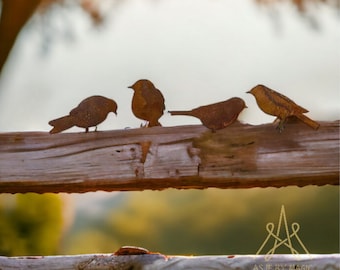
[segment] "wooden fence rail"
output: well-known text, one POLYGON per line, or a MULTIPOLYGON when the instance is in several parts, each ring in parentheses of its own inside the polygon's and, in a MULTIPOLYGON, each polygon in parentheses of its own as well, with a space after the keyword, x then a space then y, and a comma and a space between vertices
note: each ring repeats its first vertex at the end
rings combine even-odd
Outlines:
POLYGON ((140 270, 165 270, 173 269, 218 270, 222 269, 229 270, 291 270, 295 269, 304 270, 334 270, 339 269, 340 263, 340 254, 317 255, 313 254, 297 255, 272 255, 270 258, 265 255, 232 255, 228 256, 224 255, 216 256, 168 256, 160 254, 129 255, 119 256, 111 254, 90 254, 88 255, 62 256, 30 257, 0 257, 0 265, 1 269, 9 269, 14 270, 18 269, 53 270, 129 270, 133 269, 140 270))
POLYGON ((339 184, 339 122, 321 122, 321 127, 316 131, 299 122, 289 123, 281 134, 270 124, 254 126, 236 123, 225 129, 213 133, 202 126, 186 126, 145 128, 84 133, 66 133, 51 135, 45 132, 0 133, 0 193, 51 192, 83 192, 100 190, 113 191, 177 188, 181 189, 214 187, 223 188, 276 187, 295 185, 300 186, 311 185, 339 184))
MULTIPOLYGON (((45 132, 0 133, 0 193, 51 192, 83 192, 101 190, 111 191, 177 188, 200 188, 217 187, 222 188, 277 187, 292 185, 300 186, 313 185, 339 185, 339 121, 333 122, 322 122, 319 130, 315 131, 298 122, 289 123, 283 133, 278 133, 271 124, 253 126, 236 123, 226 129, 213 133, 202 126, 159 127, 148 129, 136 129, 86 133, 68 133, 52 135, 45 132)), ((192 256, 168 256, 156 253, 135 254, 118 252, 114 254, 95 254, 68 256, 0 257, 0 269, 75 269, 79 270, 94 269, 138 269, 142 270, 163 269, 248 269, 254 270, 273 269, 298 269, 302 270, 319 269, 340 269, 340 254, 270 255, 192 256)))

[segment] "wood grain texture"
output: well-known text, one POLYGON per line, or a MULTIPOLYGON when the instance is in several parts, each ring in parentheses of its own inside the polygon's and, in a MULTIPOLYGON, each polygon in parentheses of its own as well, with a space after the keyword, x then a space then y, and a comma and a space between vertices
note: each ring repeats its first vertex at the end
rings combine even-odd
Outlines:
POLYGON ((306 270, 313 269, 339 269, 340 259, 340 254, 317 255, 313 254, 299 255, 272 255, 269 260, 265 255, 240 255, 200 256, 168 256, 160 254, 153 254, 121 256, 117 256, 110 254, 89 254, 87 255, 63 256, 29 257, 0 257, 0 269, 18 269, 22 270, 29 269, 43 270, 47 269, 52 270, 102 270, 109 269, 124 270, 134 269, 143 270, 152 270, 177 269, 175 270, 187 269, 204 270, 209 269, 213 270, 224 269, 228 270, 245 269, 253 270, 268 269, 302 269, 306 270))
POLYGON ((194 188, 201 189, 211 187, 225 188, 276 187, 292 185, 301 186, 312 185, 339 184, 339 121, 331 122, 320 122, 320 128, 316 131, 301 123, 293 121, 287 124, 285 130, 281 133, 277 132, 272 124, 254 126, 237 123, 214 133, 200 125, 194 126, 160 127, 85 133, 64 133, 51 135, 45 132, 0 133, 0 193, 51 192, 71 192, 75 193, 100 190, 113 191, 177 188, 181 189, 194 188))

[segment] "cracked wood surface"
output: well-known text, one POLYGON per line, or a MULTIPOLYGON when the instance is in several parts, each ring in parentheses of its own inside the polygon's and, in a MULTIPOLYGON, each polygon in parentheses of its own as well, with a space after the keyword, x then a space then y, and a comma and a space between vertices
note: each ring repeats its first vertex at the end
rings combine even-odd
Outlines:
POLYGON ((101 190, 111 191, 177 188, 203 188, 214 187, 223 188, 278 187, 292 185, 300 186, 311 185, 339 184, 339 121, 331 122, 320 122, 320 128, 316 131, 301 123, 293 121, 287 124, 285 129, 281 134, 270 124, 254 126, 237 123, 214 133, 200 125, 194 126, 159 127, 84 133, 64 133, 51 135, 45 132, 32 132, 0 133, 0 193, 51 192, 83 192, 101 190))

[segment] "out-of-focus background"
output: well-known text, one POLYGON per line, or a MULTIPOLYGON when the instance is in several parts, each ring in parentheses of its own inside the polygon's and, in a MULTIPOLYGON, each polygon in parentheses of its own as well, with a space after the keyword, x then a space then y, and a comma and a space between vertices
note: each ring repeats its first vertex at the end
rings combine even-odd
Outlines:
MULTIPOLYGON (((118 104, 118 116, 110 115, 98 130, 138 128, 142 122, 133 116, 130 108, 132 91, 126 87, 142 78, 150 79, 164 94, 167 110, 188 109, 238 96, 246 101, 248 108, 240 116, 241 121, 252 124, 259 124, 273 121, 273 117, 266 115, 258 109, 253 97, 244 93, 257 84, 264 84, 286 95, 310 111, 309 116, 315 120, 330 121, 339 119, 340 76, 340 1, 316 0, 312 1, 296 0, 271 1, 259 0, 184 0, 0 0, 0 132, 25 131, 49 131, 48 121, 66 114, 83 99, 91 95, 99 94, 115 99, 118 104)), ((136 245, 168 254, 255 254, 268 234, 265 227, 268 222, 278 223, 281 206, 285 206, 288 223, 299 222, 299 236, 310 253, 339 253, 339 187, 330 186, 318 187, 311 186, 302 188, 293 187, 240 190, 178 190, 113 193, 100 192, 81 194, 36 194, 0 195, 0 255, 41 255, 112 252, 124 245, 136 245)), ((165 113, 160 121, 165 126, 200 124, 197 119, 188 117, 172 117, 165 113)), ((68 132, 84 132, 78 128, 73 128, 68 132)), ((285 248, 275 252, 289 253, 285 248)))

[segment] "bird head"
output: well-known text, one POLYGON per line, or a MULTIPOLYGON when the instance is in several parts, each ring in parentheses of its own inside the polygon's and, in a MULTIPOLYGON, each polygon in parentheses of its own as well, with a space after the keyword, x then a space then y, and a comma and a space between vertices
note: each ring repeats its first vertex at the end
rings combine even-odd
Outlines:
POLYGON ((115 113, 117 116, 117 109, 118 107, 116 102, 112 100, 111 100, 109 104, 109 111, 115 113))
POLYGON ((240 112, 244 109, 247 108, 248 108, 245 102, 242 98, 237 97, 233 97, 226 101, 230 104, 229 105, 236 107, 235 108, 235 109, 238 108, 240 112))
POLYGON ((133 89, 135 91, 146 89, 154 88, 154 86, 152 82, 146 79, 142 79, 137 81, 132 85, 127 87, 133 89))
POLYGON ((237 98, 237 100, 239 104, 241 111, 246 108, 248 108, 244 100, 240 98, 237 98))
POLYGON ((254 87, 250 90, 245 93, 249 93, 255 96, 257 94, 262 91, 265 86, 264 86, 260 84, 254 87))

